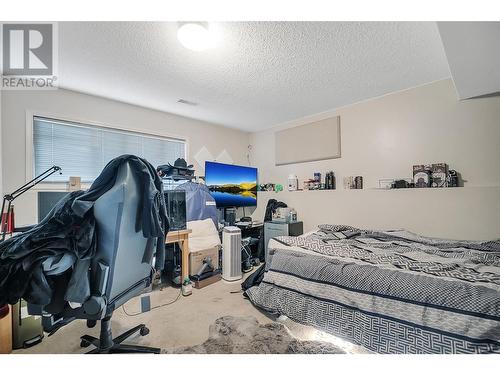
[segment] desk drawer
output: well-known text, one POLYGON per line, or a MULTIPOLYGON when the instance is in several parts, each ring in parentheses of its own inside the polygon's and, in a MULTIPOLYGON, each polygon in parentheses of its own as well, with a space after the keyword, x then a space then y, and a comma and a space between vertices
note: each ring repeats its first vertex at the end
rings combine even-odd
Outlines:
POLYGON ((265 224, 265 230, 278 230, 283 231, 286 233, 283 235, 287 235, 288 231, 288 223, 282 222, 284 223, 268 222, 266 223, 265 224))

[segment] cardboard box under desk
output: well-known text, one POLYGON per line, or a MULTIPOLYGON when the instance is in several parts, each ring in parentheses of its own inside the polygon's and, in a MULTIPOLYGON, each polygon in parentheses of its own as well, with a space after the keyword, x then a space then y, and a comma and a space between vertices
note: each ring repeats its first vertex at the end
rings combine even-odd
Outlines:
POLYGON ((219 273, 202 280, 194 282, 194 288, 197 289, 201 289, 205 287, 221 280, 222 279, 222 275, 219 273))
POLYGON ((196 275, 198 271, 199 271, 203 264, 203 260, 208 257, 210 257, 212 261, 212 264, 216 270, 219 264, 219 247, 215 246, 207 249, 196 251, 190 252, 189 257, 189 273, 192 277, 192 275, 196 275))

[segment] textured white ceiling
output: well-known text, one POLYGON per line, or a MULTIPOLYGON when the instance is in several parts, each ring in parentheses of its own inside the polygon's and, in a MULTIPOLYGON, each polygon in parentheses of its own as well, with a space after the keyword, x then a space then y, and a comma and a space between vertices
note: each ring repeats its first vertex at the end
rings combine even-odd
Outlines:
POLYGON ((211 24, 218 38, 215 48, 199 52, 187 50, 176 39, 177 23, 142 23, 120 22, 90 23, 68 22, 59 24, 59 65, 60 85, 66 88, 250 131, 257 131, 281 123, 451 76, 436 25, 432 22, 243 22, 211 24), (200 104, 196 106, 177 103, 180 98, 200 104))

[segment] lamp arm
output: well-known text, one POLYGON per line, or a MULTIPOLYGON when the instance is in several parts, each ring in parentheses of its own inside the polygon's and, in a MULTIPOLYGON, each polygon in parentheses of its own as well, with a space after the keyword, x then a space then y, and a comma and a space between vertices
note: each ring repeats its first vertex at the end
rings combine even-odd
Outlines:
POLYGON ((0 215, 0 225, 1 241, 5 240, 8 220, 9 220, 10 211, 13 201, 18 197, 27 191, 35 186, 49 177, 53 174, 59 171, 60 174, 62 174, 60 166, 53 166, 48 169, 37 176, 30 181, 26 183, 12 193, 4 195, 0 215), (5 216, 4 213, 6 202, 8 202, 7 207, 7 213, 5 216))
POLYGON ((10 202, 11 202, 19 196, 43 181, 55 173, 59 171, 60 174, 62 174, 60 166, 53 166, 48 169, 25 184, 13 192, 14 193, 6 194, 3 198, 10 202))

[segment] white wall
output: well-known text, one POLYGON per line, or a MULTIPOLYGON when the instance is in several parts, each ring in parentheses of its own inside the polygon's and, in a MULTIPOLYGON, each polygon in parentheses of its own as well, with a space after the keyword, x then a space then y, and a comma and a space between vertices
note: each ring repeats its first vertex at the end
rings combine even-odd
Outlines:
MULTIPOLYGON (((236 164, 247 165, 247 147, 249 139, 248 133, 204 122, 89 95, 66 90, 60 89, 52 91, 9 91, 3 92, 1 101, 3 126, 2 131, 3 188, 8 192, 25 183, 29 174, 26 167, 26 123, 27 111, 37 114, 48 115, 85 122, 102 124, 102 125, 167 136, 175 136, 187 139, 189 152, 189 162, 195 165, 197 174, 204 174, 203 166, 198 165, 193 157, 204 146, 214 157, 226 150, 236 164)), ((15 200, 16 223, 20 225, 36 222, 36 192, 30 192, 15 200)))
POLYGON ((259 169, 259 183, 268 182, 286 184, 287 175, 297 173, 301 186, 304 179, 312 178, 313 172, 335 171, 337 181, 337 191, 271 193, 260 192, 255 217, 262 218, 268 198, 281 200, 296 208, 308 231, 325 222, 348 224, 374 228, 405 228, 425 235, 469 239, 500 238, 500 97, 458 101, 451 79, 423 86, 392 94, 280 126, 273 130, 251 134, 250 141, 252 147, 251 160, 259 169), (274 131, 339 114, 341 118, 341 158, 330 160, 281 166, 274 166, 274 131), (380 191, 369 189, 377 187, 379 179, 412 177, 412 165, 446 161, 451 168, 459 171, 467 181, 464 188, 436 190, 380 191), (343 176, 363 175, 365 189, 361 191, 347 191, 342 188, 343 176))

